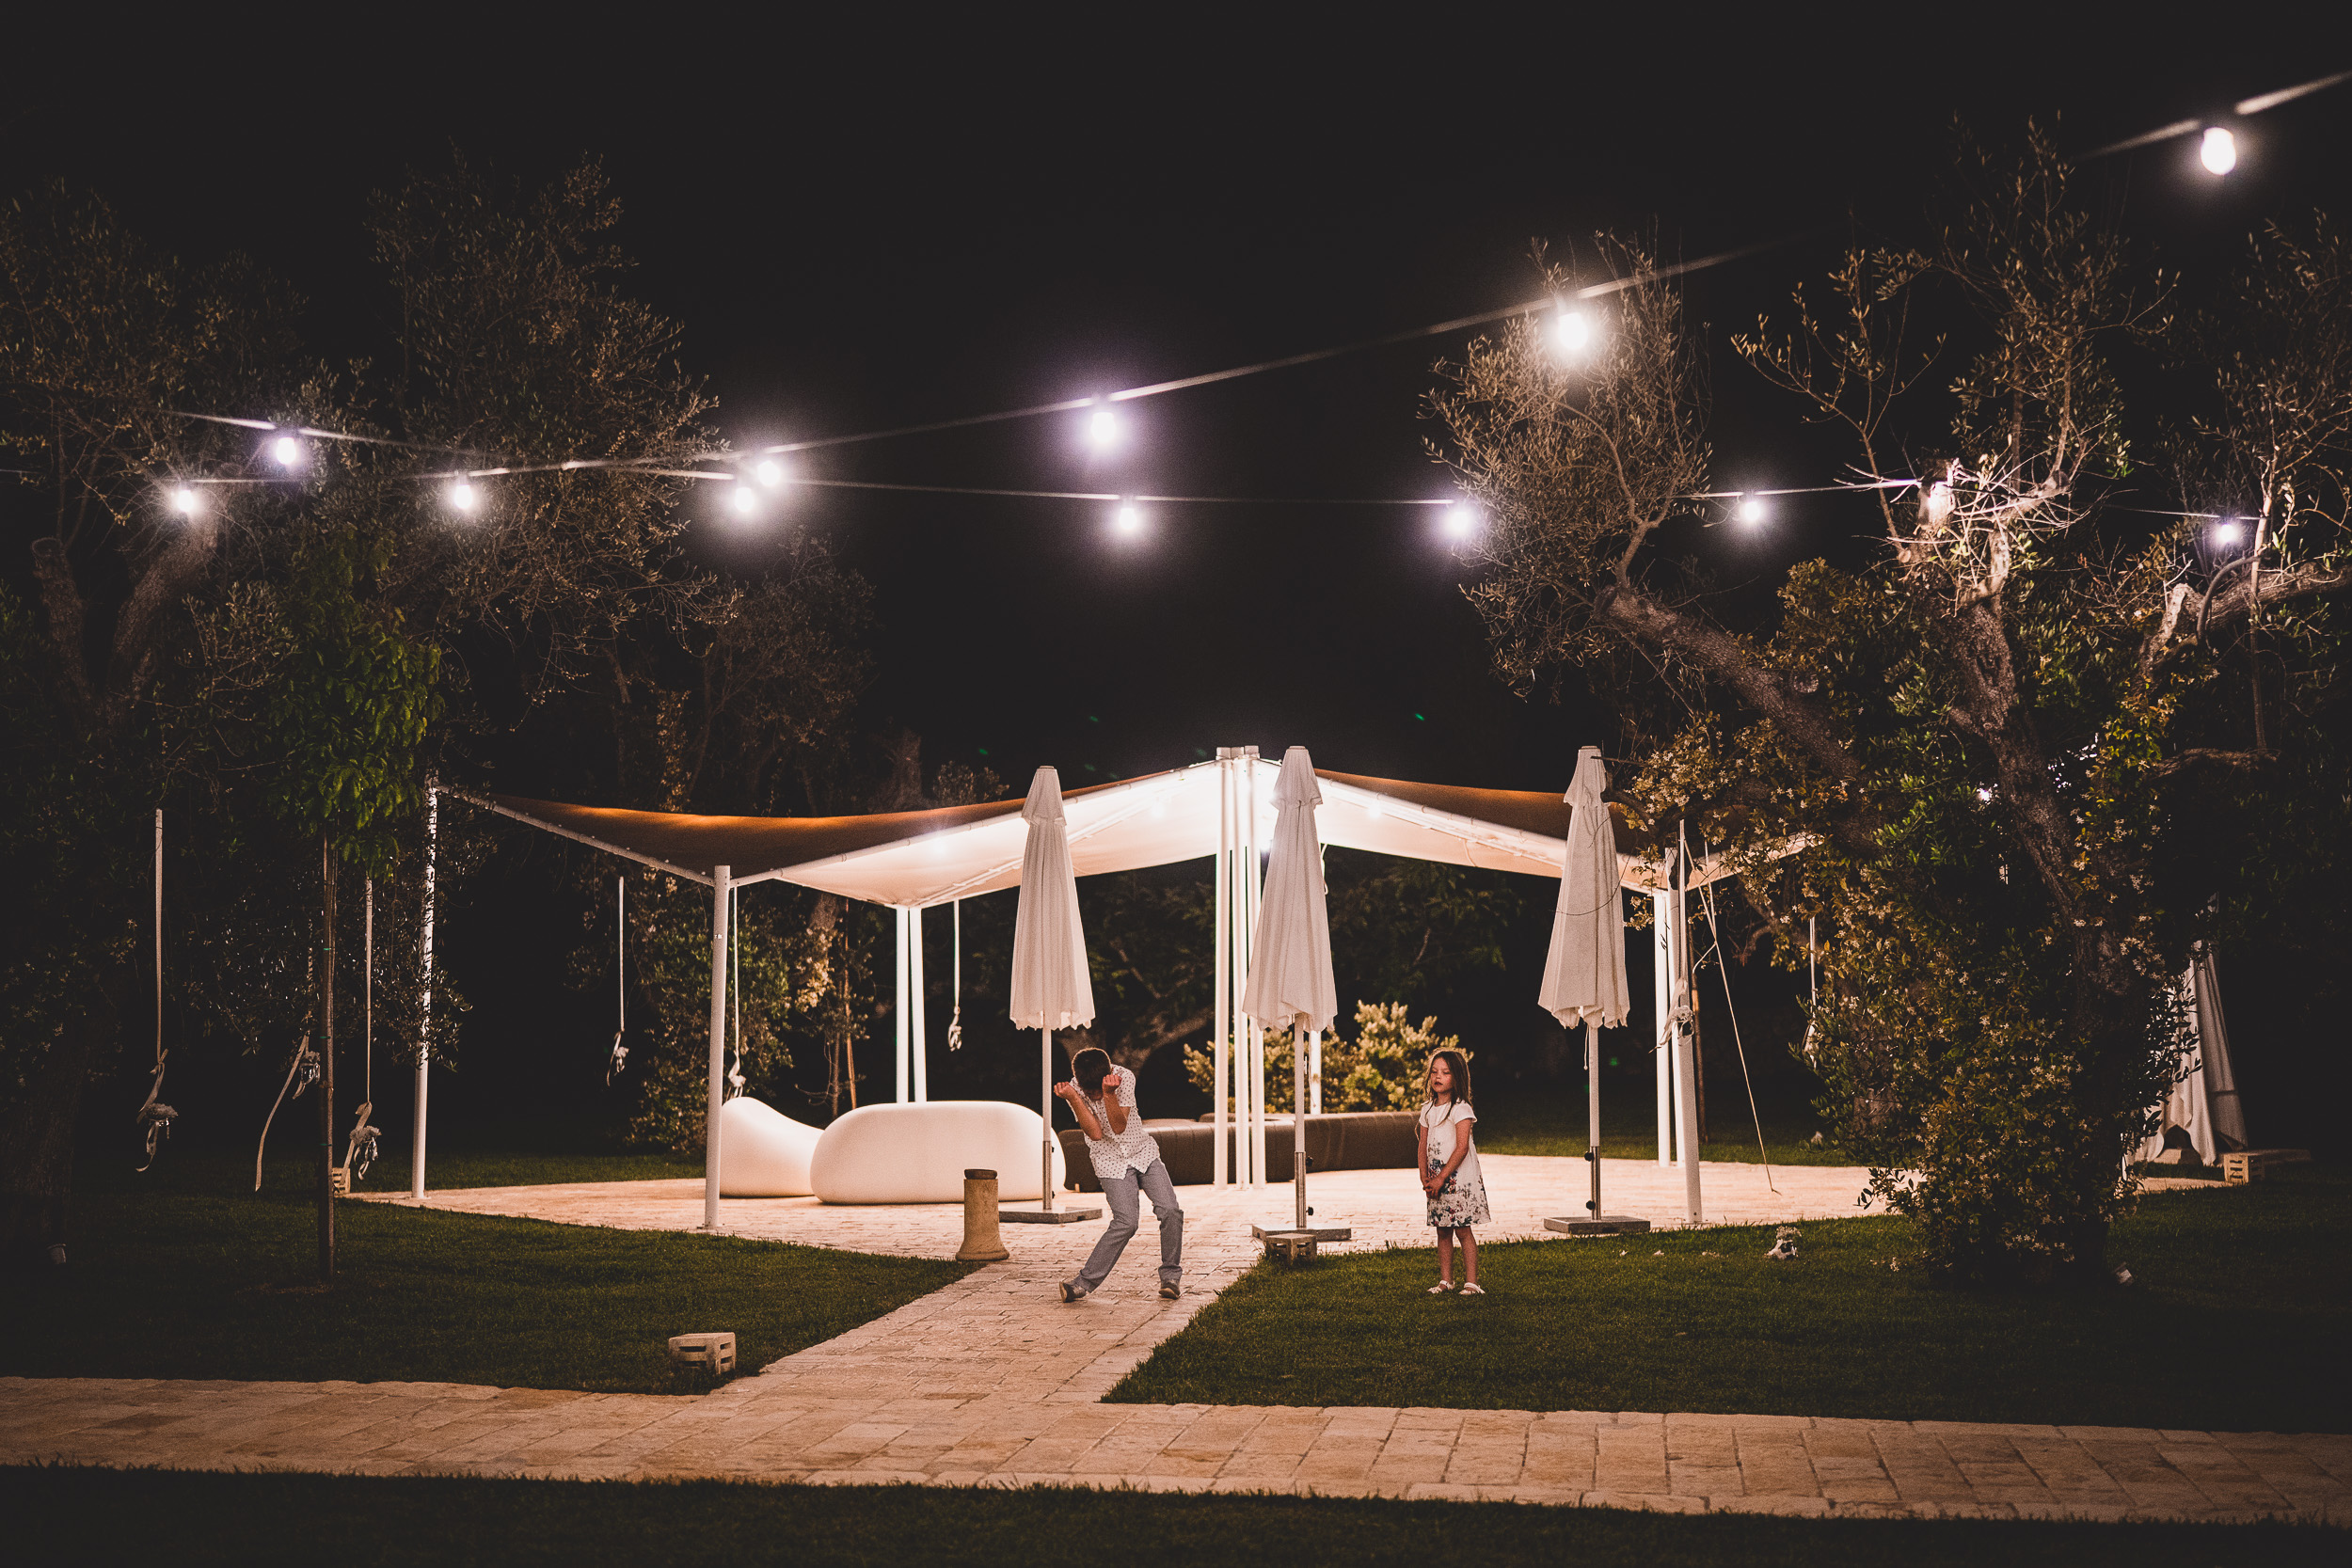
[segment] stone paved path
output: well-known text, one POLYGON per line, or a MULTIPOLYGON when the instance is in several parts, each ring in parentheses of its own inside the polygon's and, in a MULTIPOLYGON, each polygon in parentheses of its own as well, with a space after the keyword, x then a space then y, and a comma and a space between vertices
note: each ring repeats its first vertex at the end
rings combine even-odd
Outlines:
MULTIPOLYGON (((1246 1218, 1281 1210, 1286 1196, 1186 1189, 1188 1287, 1177 1304, 1156 1299, 1148 1227, 1099 1295, 1066 1308, 1052 1294, 1092 1242, 1097 1227, 1006 1227, 1014 1258, 703 1398, 584 1394, 439 1385, 0 1379, 0 1459, 214 1468, 622 1478, 716 1476, 776 1481, 1132 1485, 1139 1488, 1453 1497, 1836 1515, 2296 1518, 2352 1525, 2352 1436, 2251 1434, 1674 1414, 1104 1404, 1102 1396, 1252 1260, 1246 1218)), ((959 1238, 948 1209, 831 1210, 798 1199, 727 1204, 728 1230, 903 1254, 945 1256, 959 1238)), ((700 1218, 691 1182, 435 1194, 433 1207, 681 1229, 700 1218)), ((1334 1173, 1316 1181, 1317 1218, 1356 1224, 1359 1245, 1424 1242, 1408 1172, 1334 1173)), ((1706 1167, 1726 1212, 1760 1222, 1851 1212, 1857 1171, 1780 1171, 1774 1199, 1753 1166, 1706 1167)), ((1485 1155, 1497 1219, 1494 1237, 1532 1233, 1581 1163, 1485 1155)), ((1679 1173, 1610 1161, 1611 1208, 1646 1205, 1645 1181, 1678 1195, 1679 1173)))

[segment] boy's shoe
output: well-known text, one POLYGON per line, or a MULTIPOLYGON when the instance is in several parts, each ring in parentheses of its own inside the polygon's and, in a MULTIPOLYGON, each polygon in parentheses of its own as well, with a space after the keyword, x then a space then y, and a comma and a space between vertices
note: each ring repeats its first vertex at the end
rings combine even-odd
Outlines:
POLYGON ((1064 1282, 1058 1286, 1061 1299, 1064 1304, 1074 1304, 1084 1295, 1072 1283, 1064 1282))
POLYGON ((1168 1282, 1163 1282, 1159 1288, 1160 1298, 1167 1301, 1174 1301, 1180 1299, 1180 1289, 1175 1283, 1168 1282))

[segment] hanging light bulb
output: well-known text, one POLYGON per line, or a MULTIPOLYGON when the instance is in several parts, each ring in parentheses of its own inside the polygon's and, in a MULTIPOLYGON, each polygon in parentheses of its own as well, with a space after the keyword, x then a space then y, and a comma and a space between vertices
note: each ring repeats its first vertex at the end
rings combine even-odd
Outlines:
POLYGON ((465 475, 459 475, 447 491, 447 499, 452 507, 462 513, 471 513, 479 503, 480 496, 465 475))
POLYGON ((1121 499, 1113 516, 1114 531, 1122 537, 1133 539, 1140 536, 1144 528, 1144 517, 1139 508, 1133 500, 1121 499))
POLYGON ((291 436, 281 435, 270 443, 270 455, 280 467, 290 469, 302 466, 304 457, 303 445, 291 436))
POLYGON ((738 515, 748 516, 755 512, 758 501, 757 494, 751 485, 739 481, 731 498, 730 503, 738 515))
POLYGON ((2237 150, 2233 131, 2217 126, 2205 129, 2201 139, 2199 153, 2200 162, 2206 170, 2216 176, 2227 175, 2237 164, 2237 150))
POLYGON ((1117 415, 1104 403, 1098 400, 1087 422, 1088 440, 1098 451, 1106 451, 1116 446, 1121 436, 1120 422, 1117 415))
POLYGON ((783 465, 772 459, 766 459, 757 464, 755 472, 759 483, 771 488, 778 487, 784 481, 786 476, 783 465))
POLYGON ((169 499, 172 509, 183 516, 194 517, 201 508, 201 500, 197 491, 190 486, 181 485, 174 490, 169 499))
POLYGON ((1440 528, 1447 539, 1456 544, 1467 543, 1477 532, 1478 514, 1469 503, 1457 501, 1446 506, 1440 516, 1440 528))
POLYGON ((1768 515, 1768 506, 1761 497, 1748 496, 1738 500, 1735 505, 1735 516, 1743 524, 1752 526, 1761 523, 1768 515))
POLYGON ((1563 301, 1555 319, 1553 328, 1554 342, 1560 351, 1570 356, 1581 355, 1589 344, 1592 331, 1591 323, 1584 313, 1570 308, 1563 301))
POLYGON ((2216 546, 2223 547, 2233 547, 2242 542, 2245 531, 2240 520, 2233 518, 2220 520, 2211 531, 2211 539, 2216 546))

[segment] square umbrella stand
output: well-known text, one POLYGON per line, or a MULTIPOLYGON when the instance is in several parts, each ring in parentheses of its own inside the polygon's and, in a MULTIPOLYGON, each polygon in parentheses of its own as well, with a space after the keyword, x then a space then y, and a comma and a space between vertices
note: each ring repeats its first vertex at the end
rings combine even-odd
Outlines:
POLYGON ((1650 1230, 1650 1222, 1645 1218, 1602 1213, 1598 1115, 1599 1093, 1597 1025, 1588 1020, 1585 1026, 1588 1072, 1588 1149, 1584 1157, 1590 1165, 1592 1197, 1587 1200, 1585 1216, 1552 1216, 1544 1221, 1547 1230, 1571 1236, 1585 1236, 1642 1233, 1650 1230))

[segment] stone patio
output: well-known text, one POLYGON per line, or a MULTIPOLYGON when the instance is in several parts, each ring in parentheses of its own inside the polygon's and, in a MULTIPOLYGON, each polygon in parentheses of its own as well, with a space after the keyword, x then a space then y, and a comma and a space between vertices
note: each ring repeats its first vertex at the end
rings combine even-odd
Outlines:
MULTIPOLYGON (((1092 1243, 1097 1225, 1005 1227, 1013 1258, 704 1397, 599 1395, 436 1385, 0 1379, 0 1462, 628 1479, 701 1477, 823 1483, 1059 1484, 1464 1498, 1822 1515, 2352 1520, 2352 1435, 2249 1434, 1653 1413, 1104 1404, 1104 1394, 1254 1260, 1248 1222, 1289 1215, 1288 1189, 1253 1193, 1186 1188, 1188 1279, 1180 1302, 1156 1299, 1149 1221, 1103 1291, 1072 1308, 1053 1291, 1092 1243)), ((789 1200, 728 1200, 722 1220, 730 1233, 904 1255, 947 1257, 961 1239, 960 1211, 946 1205, 850 1210, 789 1200)), ((671 1181, 435 1193, 431 1207, 646 1228, 691 1228, 700 1221, 699 1183, 671 1181)), ((1762 1224, 1853 1213, 1860 1171, 1819 1167, 1775 1170, 1771 1192, 1758 1166, 1705 1165, 1709 1216, 1762 1224)), ((1313 1181, 1318 1222, 1354 1225, 1354 1247, 1427 1243, 1409 1171, 1334 1172, 1313 1181)), ((1572 1212, 1585 1170, 1580 1161, 1485 1155, 1498 1239, 1540 1235, 1543 1215, 1572 1212)), ((1680 1172, 1613 1160, 1603 1169, 1611 1210, 1662 1214, 1680 1202, 1680 1172)))

